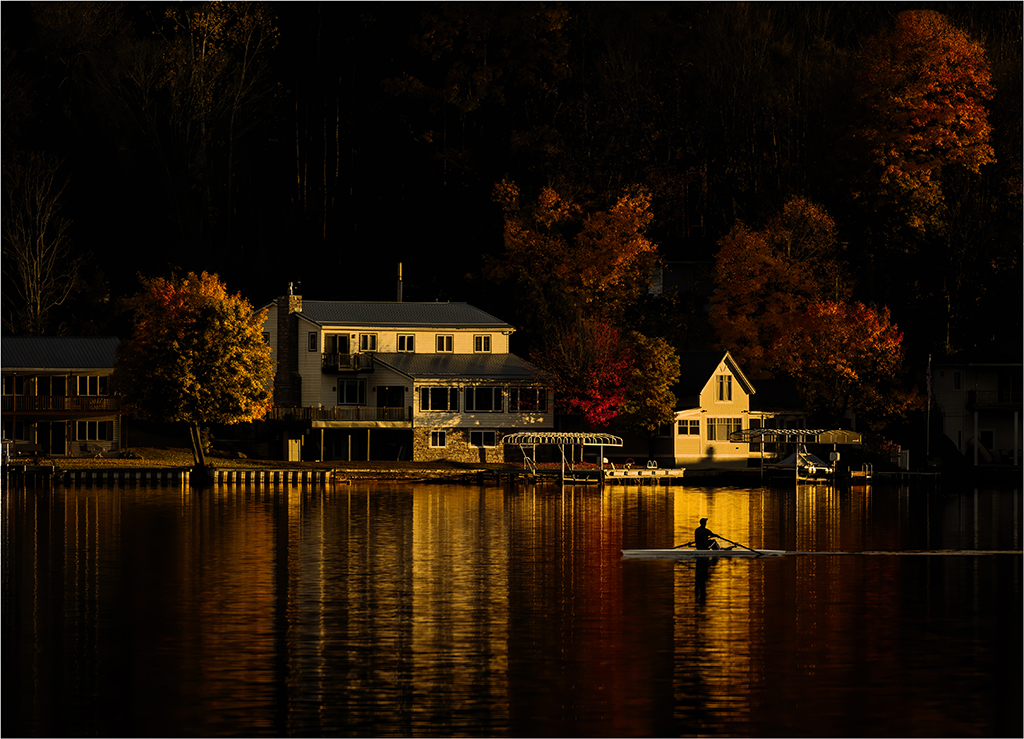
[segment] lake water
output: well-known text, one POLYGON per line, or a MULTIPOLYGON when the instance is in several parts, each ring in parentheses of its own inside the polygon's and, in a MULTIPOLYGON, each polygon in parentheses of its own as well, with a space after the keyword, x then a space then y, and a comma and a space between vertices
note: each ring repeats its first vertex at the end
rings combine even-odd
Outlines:
POLYGON ((787 489, 670 487, 509 487, 373 483, 328 489, 225 487, 199 492, 173 488, 97 487, 3 491, 3 735, 74 736, 348 735, 359 736, 1022 736, 1022 556, 991 552, 1022 549, 1018 490, 931 491, 873 488, 842 492, 811 486, 787 489), (622 548, 669 547, 687 542, 702 515, 714 531, 748 546, 822 553, 708 563, 622 560, 622 548), (968 553, 891 554, 913 550, 974 550, 968 553))

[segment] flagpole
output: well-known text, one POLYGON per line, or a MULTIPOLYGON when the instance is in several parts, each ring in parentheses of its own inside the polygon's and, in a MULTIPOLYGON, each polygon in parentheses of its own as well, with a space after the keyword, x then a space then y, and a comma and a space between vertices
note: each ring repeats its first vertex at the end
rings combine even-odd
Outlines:
POLYGON ((927 394, 928 398, 927 402, 926 423, 926 452, 925 459, 926 465, 930 454, 930 422, 931 402, 932 380, 931 363, 932 355, 929 353, 926 376, 927 394))

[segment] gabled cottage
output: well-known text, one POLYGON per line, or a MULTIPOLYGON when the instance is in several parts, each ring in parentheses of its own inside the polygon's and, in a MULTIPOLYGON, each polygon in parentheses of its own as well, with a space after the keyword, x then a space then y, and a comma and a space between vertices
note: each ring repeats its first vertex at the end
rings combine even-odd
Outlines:
POLYGON ((56 456, 74 456, 108 454, 119 451, 121 442, 121 415, 119 402, 112 394, 109 382, 119 341, 116 337, 9 337, 2 340, 2 431, 5 442, 13 440, 16 453, 35 453, 56 456))
POLYGON ((290 293, 269 304, 264 333, 272 348, 276 365, 273 419, 290 422, 284 452, 288 458, 453 460, 470 461, 504 461, 504 451, 499 442, 505 434, 520 430, 553 428, 553 398, 542 371, 508 351, 512 326, 466 303, 311 301, 290 293))
POLYGON ((680 356, 680 409, 675 413, 674 449, 675 465, 688 467, 711 466, 747 466, 747 460, 759 456, 761 448, 748 442, 730 441, 730 434, 744 429, 761 427, 765 420, 764 414, 750 411, 750 398, 756 391, 729 352, 683 352, 680 356))

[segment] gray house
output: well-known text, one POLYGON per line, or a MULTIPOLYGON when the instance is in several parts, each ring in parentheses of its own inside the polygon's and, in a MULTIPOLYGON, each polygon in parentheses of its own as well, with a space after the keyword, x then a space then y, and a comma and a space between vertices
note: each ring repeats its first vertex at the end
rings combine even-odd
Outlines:
POLYGON ((115 337, 8 337, 0 343, 2 362, 2 431, 4 441, 13 441, 15 453, 36 453, 54 456, 73 456, 109 454, 121 449, 121 415, 119 401, 112 395, 109 384, 119 340, 115 337))

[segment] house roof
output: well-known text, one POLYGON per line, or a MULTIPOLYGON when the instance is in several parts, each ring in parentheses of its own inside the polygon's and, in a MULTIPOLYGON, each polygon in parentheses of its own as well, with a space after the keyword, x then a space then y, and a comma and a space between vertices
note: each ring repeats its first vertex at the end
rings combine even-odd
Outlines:
POLYGON ((465 302, 380 302, 303 300, 300 316, 312 322, 322 325, 336 325, 399 328, 441 328, 445 329, 472 328, 495 330, 512 330, 511 325, 465 302))
POLYGON ((119 341, 118 337, 6 337, 0 343, 0 362, 4 371, 51 370, 79 370, 112 369, 114 364, 119 341))
POLYGON ((691 352, 680 352, 680 375, 679 384, 681 400, 685 398, 696 398, 714 373, 721 362, 725 361, 730 370, 740 383, 744 391, 749 395, 753 395, 756 391, 729 352, 715 351, 695 351, 691 352))
POLYGON ((374 361, 417 380, 439 380, 444 381, 467 380, 539 381, 549 378, 543 370, 513 354, 426 354, 404 353, 374 353, 374 361))

